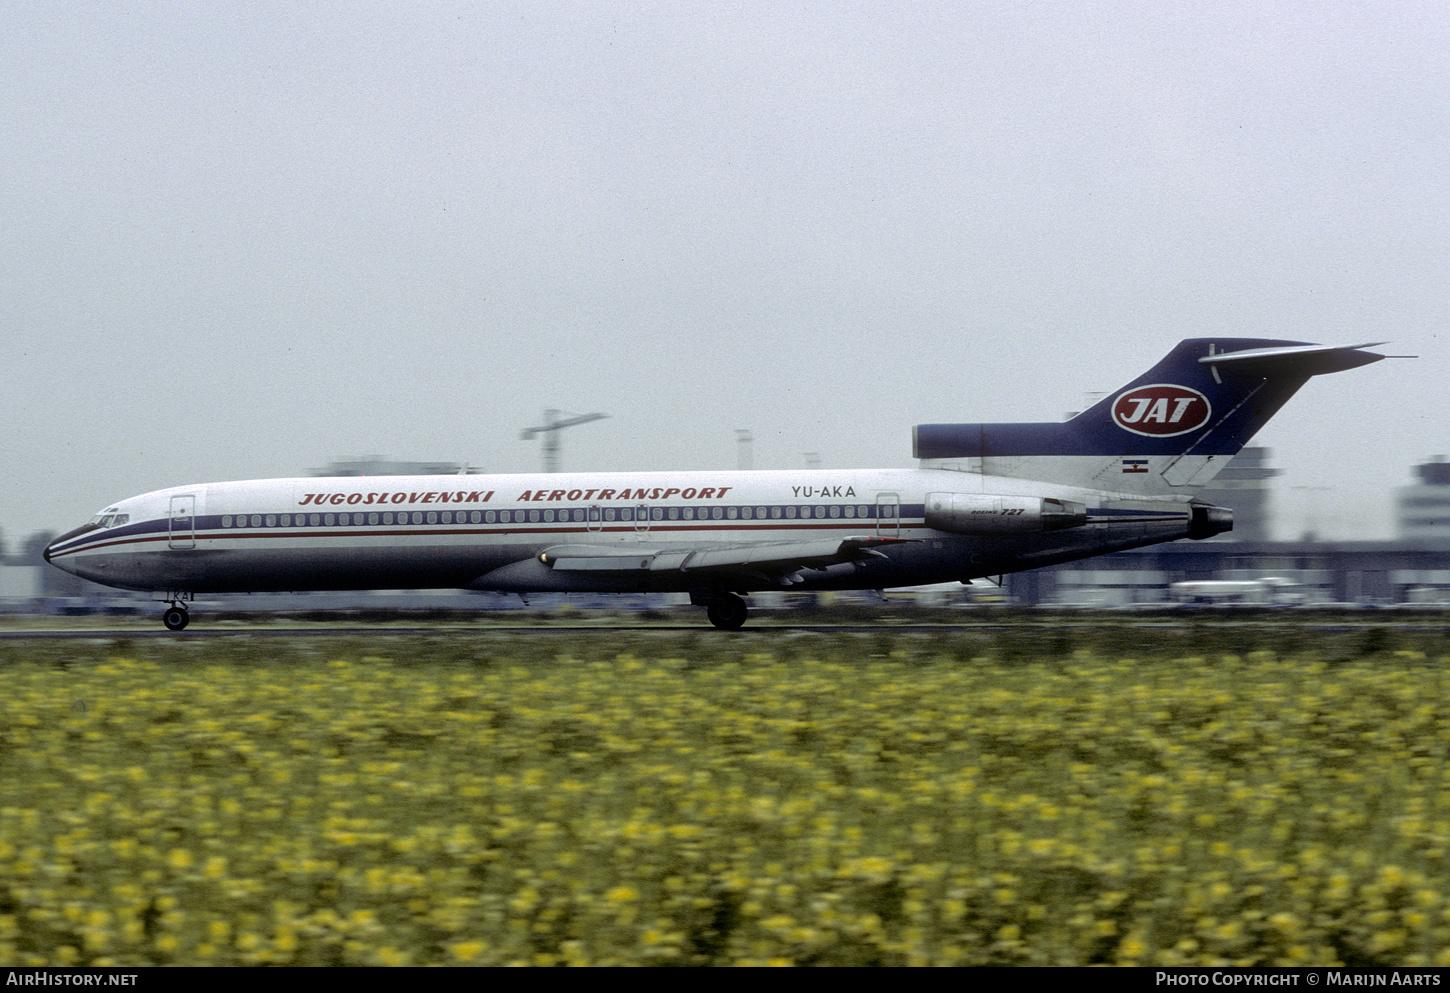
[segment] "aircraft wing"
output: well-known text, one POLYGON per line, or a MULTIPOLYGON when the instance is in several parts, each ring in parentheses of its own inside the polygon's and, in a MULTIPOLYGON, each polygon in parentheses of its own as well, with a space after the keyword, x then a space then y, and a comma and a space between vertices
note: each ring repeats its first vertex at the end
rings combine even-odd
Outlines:
POLYGON ((673 571, 688 573, 731 575, 767 580, 789 586, 804 580, 808 571, 822 572, 837 566, 853 567, 872 558, 886 558, 879 549, 885 545, 914 540, 872 535, 808 540, 742 543, 684 548, 638 548, 631 550, 617 546, 572 544, 549 547, 539 555, 540 562, 557 572, 627 573, 673 571))

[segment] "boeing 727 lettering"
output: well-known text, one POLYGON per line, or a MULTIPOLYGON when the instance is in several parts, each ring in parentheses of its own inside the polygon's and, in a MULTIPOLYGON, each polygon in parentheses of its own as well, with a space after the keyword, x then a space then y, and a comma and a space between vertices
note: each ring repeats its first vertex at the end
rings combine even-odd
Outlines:
POLYGON ((914 432, 915 469, 293 478, 198 484, 158 490, 120 501, 49 544, 44 558, 65 571, 116 588, 163 593, 165 626, 180 631, 189 621, 188 604, 200 593, 452 588, 506 592, 686 592, 718 628, 737 629, 747 620, 745 596, 758 591, 880 589, 980 579, 1173 540, 1206 538, 1232 529, 1232 510, 1204 503, 1195 496, 1310 377, 1359 367, 1387 357, 1367 350, 1377 344, 1330 346, 1278 340, 1205 338, 1184 340, 1149 371, 1076 416, 1062 423, 917 425, 914 432))

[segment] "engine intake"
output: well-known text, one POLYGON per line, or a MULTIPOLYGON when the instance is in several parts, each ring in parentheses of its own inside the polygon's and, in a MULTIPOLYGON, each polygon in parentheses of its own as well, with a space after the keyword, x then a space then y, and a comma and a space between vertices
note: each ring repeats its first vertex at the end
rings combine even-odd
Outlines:
POLYGON ((1016 534, 1058 530, 1080 526, 1088 523, 1085 504, 1053 498, 951 493, 928 493, 926 499, 925 524, 933 529, 968 535, 1016 534))

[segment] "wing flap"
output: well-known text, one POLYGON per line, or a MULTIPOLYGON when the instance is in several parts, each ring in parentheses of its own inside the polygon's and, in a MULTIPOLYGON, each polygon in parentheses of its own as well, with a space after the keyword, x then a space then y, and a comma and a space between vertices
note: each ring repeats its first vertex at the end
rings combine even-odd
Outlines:
POLYGON ((883 557, 880 546, 913 540, 875 535, 794 541, 745 543, 693 548, 640 548, 632 551, 618 546, 594 545, 564 545, 547 548, 538 557, 542 563, 558 572, 653 572, 674 570, 684 572, 727 571, 774 572, 825 567, 883 557))

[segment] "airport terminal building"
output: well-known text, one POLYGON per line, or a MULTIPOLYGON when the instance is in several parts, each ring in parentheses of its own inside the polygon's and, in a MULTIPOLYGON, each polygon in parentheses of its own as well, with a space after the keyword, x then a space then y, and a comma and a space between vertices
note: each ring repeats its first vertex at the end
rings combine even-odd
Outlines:
POLYGON ((1010 598, 1018 603, 1109 607, 1170 601, 1172 583, 1200 580, 1250 580, 1276 577, 1290 581, 1284 589, 1286 602, 1363 604, 1450 603, 1450 463, 1442 457, 1414 468, 1420 483, 1397 490, 1396 540, 1379 542, 1270 541, 1267 537, 1270 508, 1268 482, 1279 473, 1268 466, 1268 449, 1246 447, 1226 468, 1202 498, 1235 510, 1235 530, 1203 542, 1180 541, 1007 576, 1006 585, 1010 598))
POLYGON ((1279 577, 1290 581, 1284 592, 1289 602, 1363 604, 1450 603, 1450 538, 1431 541, 1355 542, 1174 542, 1006 576, 1005 586, 1012 601, 1025 604, 1111 607, 1170 602, 1172 583, 1194 580, 1234 580, 1279 577))

